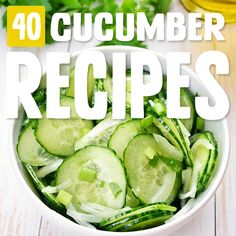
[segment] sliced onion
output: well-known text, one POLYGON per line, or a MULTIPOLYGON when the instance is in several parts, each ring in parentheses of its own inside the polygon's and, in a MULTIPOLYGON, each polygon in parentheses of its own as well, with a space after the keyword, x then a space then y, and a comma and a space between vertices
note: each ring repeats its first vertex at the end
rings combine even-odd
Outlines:
POLYGON ((86 227, 96 229, 93 225, 84 220, 84 218, 82 218, 81 213, 78 213, 78 212, 74 210, 69 208, 69 210, 68 208, 66 214, 70 216, 79 224, 86 227))
POLYGON ((45 167, 40 168, 36 173, 37 177, 39 178, 43 178, 49 174, 55 171, 56 171, 63 161, 64 160, 60 159, 55 161, 54 162, 44 166, 45 167))
POLYGON ((72 181, 68 180, 63 183, 59 185, 55 186, 48 186, 42 189, 41 191, 44 193, 53 194, 53 193, 57 193, 61 190, 63 190, 69 186, 70 186, 71 182, 72 181))
POLYGON ((115 210, 111 208, 105 207, 99 204, 93 203, 84 203, 80 205, 81 210, 82 210, 90 214, 98 216, 102 216, 103 218, 110 217, 111 217, 122 212, 127 211, 131 209, 130 207, 126 207, 121 209, 115 210))

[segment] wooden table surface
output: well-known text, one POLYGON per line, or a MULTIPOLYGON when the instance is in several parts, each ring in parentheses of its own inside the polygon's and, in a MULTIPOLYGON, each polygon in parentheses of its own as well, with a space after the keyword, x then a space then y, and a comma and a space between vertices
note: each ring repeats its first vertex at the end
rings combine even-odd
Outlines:
MULTIPOLYGON (((231 147, 230 160, 226 174, 222 183, 214 197, 209 202, 189 223, 175 233, 175 235, 188 236, 211 236, 215 235, 220 236, 236 236, 236 160, 235 156, 236 152, 236 100, 236 77, 236 39, 236 24, 226 25, 223 31, 226 41, 224 42, 191 42, 169 43, 165 42, 159 43, 153 41, 148 44, 150 49, 165 53, 169 51, 190 51, 192 54, 193 62, 191 66, 194 68, 194 64, 197 57, 203 52, 207 50, 220 50, 226 53, 231 63, 230 76, 216 77, 229 96, 231 103, 231 108, 227 119, 228 119, 231 135, 231 147)), ((12 235, 29 236, 33 236, 38 235, 47 236, 51 235, 56 236, 67 235, 67 233, 62 231, 55 225, 40 214, 30 201, 28 197, 21 189, 15 176, 12 170, 9 158, 7 138, 7 121, 5 117, 6 100, 5 97, 6 86, 5 75, 5 66, 6 52, 10 50, 18 50, 6 47, 6 33, 0 26, 0 123, 0 236, 12 235)), ((51 51, 69 51, 71 52, 96 45, 95 41, 82 44, 72 41, 70 42, 51 45, 41 49, 36 48, 30 49, 26 49, 34 52, 40 59, 44 65, 46 52, 51 51)), ((177 0, 172 2, 172 11, 177 11, 186 12, 177 0)), ((0 11, 1 16, 3 11, 0 11)))

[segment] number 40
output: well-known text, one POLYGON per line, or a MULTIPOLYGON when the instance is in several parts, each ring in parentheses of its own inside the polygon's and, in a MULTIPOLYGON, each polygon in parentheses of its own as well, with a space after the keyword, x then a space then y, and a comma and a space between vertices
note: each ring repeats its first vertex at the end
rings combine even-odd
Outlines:
POLYGON ((26 32, 29 40, 38 40, 40 37, 41 31, 41 27, 40 16, 38 13, 34 12, 31 13, 26 16, 25 13, 17 13, 12 25, 12 28, 19 31, 20 40, 25 40, 26 36, 26 32), (34 23, 34 28, 33 26, 34 23))

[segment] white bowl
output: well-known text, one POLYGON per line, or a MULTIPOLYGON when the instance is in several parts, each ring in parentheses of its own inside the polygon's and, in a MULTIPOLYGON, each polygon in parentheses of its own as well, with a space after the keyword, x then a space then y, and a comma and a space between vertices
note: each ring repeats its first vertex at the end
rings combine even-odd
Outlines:
MULTIPOLYGON (((128 235, 130 236, 135 235, 139 236, 156 235, 163 236, 172 233, 185 224, 205 205, 214 194, 222 179, 227 166, 229 153, 229 136, 227 123, 225 119, 217 121, 206 121, 206 130, 211 130, 215 135, 219 145, 219 156, 213 177, 206 191, 205 191, 197 197, 193 206, 187 213, 169 223, 150 229, 140 231, 125 233, 114 233, 87 228, 79 225, 71 221, 50 208, 41 201, 34 186, 33 185, 29 176, 24 169, 17 156, 16 147, 18 136, 21 128, 23 116, 23 111, 21 108, 20 111, 19 120, 10 121, 9 134, 9 146, 12 165, 17 178, 20 182, 21 187, 27 194, 36 207, 31 211, 36 210, 40 212, 50 220, 56 224, 56 226, 69 235, 98 236, 115 235, 128 235)), ((198 94, 208 96, 213 99, 213 97, 209 89, 201 82, 193 71, 183 66, 182 72, 190 76, 190 89, 194 94, 198 91, 198 94)), ((105 55, 109 64, 111 63, 111 58, 112 52, 127 52, 128 63, 130 63, 129 54, 133 51, 144 51, 144 49, 134 47, 114 46, 109 46, 107 47, 102 47, 87 49, 85 50, 97 50, 103 52, 105 55)), ((154 52, 162 63, 163 73, 166 73, 166 61, 165 56, 154 52)), ((77 52, 72 55, 72 64, 74 63, 76 56, 81 52, 77 52)))

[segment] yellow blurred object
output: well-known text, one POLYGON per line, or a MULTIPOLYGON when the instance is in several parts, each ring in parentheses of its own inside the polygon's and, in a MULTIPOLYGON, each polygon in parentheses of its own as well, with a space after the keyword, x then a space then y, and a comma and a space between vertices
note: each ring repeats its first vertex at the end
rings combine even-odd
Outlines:
POLYGON ((185 8, 191 12, 198 12, 203 13, 214 12, 218 12, 222 14, 223 14, 226 23, 229 23, 236 22, 236 0, 181 0, 181 1, 185 7, 185 8))

